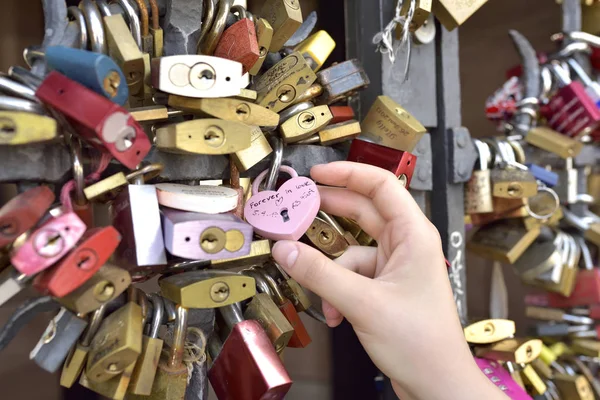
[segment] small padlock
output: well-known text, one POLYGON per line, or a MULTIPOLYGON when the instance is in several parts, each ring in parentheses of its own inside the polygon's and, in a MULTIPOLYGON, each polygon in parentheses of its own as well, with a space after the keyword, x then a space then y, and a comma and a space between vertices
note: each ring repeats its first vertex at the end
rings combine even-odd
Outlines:
POLYGON ((528 363, 539 356, 541 351, 542 341, 538 339, 508 339, 486 346, 475 346, 475 356, 497 361, 508 361, 518 363, 528 363))
POLYGON ((532 392, 537 395, 543 395, 547 390, 547 386, 537 373, 530 363, 529 365, 524 365, 521 371, 521 375, 524 381, 528 387, 532 388, 532 392))
POLYGON ((538 183, 530 172, 514 168, 507 168, 505 169, 493 169, 490 174, 490 177, 492 185, 492 194, 494 197, 498 197, 511 199, 533 197, 538 191, 538 183))
POLYGON ((7 146, 23 145, 41 143, 53 140, 58 137, 58 129, 56 121, 52 118, 43 115, 39 115, 28 112, 12 111, 0 111, 0 146, 7 146))
POLYGON ((173 255, 188 259, 200 259, 209 260, 227 257, 237 257, 249 254, 253 231, 252 226, 246 223, 232 213, 214 214, 198 213, 162 208, 164 240, 167 250, 173 255))
POLYGON ((475 0, 467 2, 464 2, 460 0, 435 0, 432 4, 432 11, 436 17, 444 26, 448 30, 453 30, 461 25, 476 12, 479 8, 485 4, 489 0, 475 0))
POLYGON ((582 375, 555 374, 553 380, 563 397, 567 399, 580 400, 593 400, 595 397, 589 383, 586 378, 582 375))
POLYGON ((280 170, 289 174, 292 178, 285 182, 277 191, 271 190, 259 191, 259 186, 270 170, 263 171, 255 180, 252 187, 252 197, 246 203, 244 210, 245 219, 254 227, 256 233, 266 238, 274 240, 298 240, 306 231, 316 216, 320 206, 320 195, 315 183, 311 179, 304 177, 299 177, 294 169, 283 165, 280 170))
POLYGON ((248 299, 256 294, 255 283, 253 278, 248 277, 232 272, 216 270, 199 270, 173 275, 159 280, 162 296, 170 301, 188 308, 216 308, 236 303, 248 299))
POLYGON ((276 400, 282 400, 290 389, 292 382, 270 340, 258 322, 253 320, 244 320, 241 312, 235 304, 218 309, 230 333, 221 347, 218 343, 215 347, 211 343, 220 342, 215 334, 209 340, 209 349, 213 362, 208 374, 212 386, 218 399, 229 399, 242 398, 250 400, 257 400, 265 398, 276 400), (245 382, 253 382, 249 387, 245 382), (239 374, 240 368, 245 374, 239 374))
POLYGON ((323 94, 318 97, 314 102, 318 105, 329 105, 340 101, 351 96, 369 85, 370 81, 359 60, 355 59, 351 59, 334 65, 317 73, 317 83, 322 86, 323 94))
POLYGON ((179 210, 205 214, 214 214, 225 213, 234 210, 238 203, 239 194, 236 190, 223 186, 216 186, 206 185, 192 186, 180 184, 168 183, 160 183, 155 185, 157 191, 158 201, 160 205, 179 210))
POLYGON ((131 283, 131 278, 129 273, 125 270, 110 264, 105 264, 88 280, 81 286, 69 294, 61 298, 56 298, 59 303, 70 310, 79 314, 86 314, 101 308, 103 305, 107 304, 123 293, 131 283))
POLYGON ((271 255, 271 248, 269 240, 256 240, 251 243, 249 254, 245 256, 213 260, 211 261, 211 265, 213 268, 226 269, 230 269, 244 267, 248 267, 254 265, 262 264, 270 259, 271 255))
POLYGON ((151 146, 149 139, 139 124, 128 114, 126 110, 104 97, 69 79, 54 70, 44 80, 36 92, 36 96, 71 120, 79 134, 101 150, 108 152, 116 159, 130 169, 135 169, 148 153, 151 146))
POLYGON ((493 203, 490 171, 488 167, 491 160, 491 152, 489 146, 485 143, 475 139, 474 143, 478 149, 480 167, 472 173, 470 180, 465 185, 465 213, 469 214, 488 213, 495 211, 493 203))
POLYGON ((108 56, 83 50, 60 46, 48 46, 45 51, 45 57, 48 67, 55 70, 95 92, 122 106, 127 102, 129 95, 129 91, 125 76, 117 64, 108 56))
MULTIPOLYGON (((416 0, 414 9, 412 19, 410 23, 409 28, 411 32, 415 32, 428 23, 429 18, 431 14, 433 0, 416 0)), ((404 2, 400 11, 400 15, 406 18, 409 12, 411 2, 404 2)), ((400 23, 396 28, 396 37, 399 41, 401 39, 402 31, 402 26, 400 23)))
POLYGON ((313 306, 308 296, 301 286, 293 279, 275 262, 271 259, 268 263, 264 264, 264 267, 271 276, 276 277, 281 277, 281 279, 276 278, 278 281, 284 294, 292 303, 298 312, 305 312, 313 306))
POLYGON ((262 67, 269 51, 273 36, 273 28, 267 20, 263 18, 255 18, 255 26, 256 30, 257 42, 259 49, 259 57, 258 59, 249 71, 250 75, 255 76, 259 74, 262 67))
POLYGON ((116 62, 122 70, 129 90, 129 105, 133 107, 141 106, 144 95, 144 78, 146 73, 145 68, 144 58, 121 14, 117 14, 103 17, 109 54, 116 62))
POLYGON ((135 363, 142 350, 142 342, 143 318, 142 309, 136 301, 136 292, 132 286, 129 291, 129 301, 122 307, 105 318, 91 342, 87 361, 85 374, 89 380, 98 383, 105 382, 124 372, 125 369, 135 363))
POLYGON ((306 236, 310 242, 314 246, 330 258, 336 258, 342 255, 348 248, 349 244, 345 237, 340 234, 331 224, 317 216, 306 232, 306 236))
POLYGON ((577 156, 583 150, 584 144, 577 140, 569 137, 547 127, 535 127, 529 131, 525 137, 526 142, 541 149, 557 155, 565 159, 577 156))
POLYGON ((58 314, 53 318, 40 339, 29 355, 30 360, 32 360, 41 368, 51 373, 55 372, 62 366, 70 351, 80 337, 87 325, 87 321, 78 317, 73 313, 62 307, 58 314))
POLYGON ((331 123, 332 125, 356 119, 355 118, 355 114, 353 109, 349 106, 330 106, 330 110, 333 116, 331 123))
MULTIPOLYGON (((141 353, 136 363, 129 383, 128 392, 134 394, 147 396, 151 395, 153 385, 157 369, 163 346, 163 340, 158 338, 158 332, 163 322, 164 308, 164 304, 162 298, 156 294, 152 294, 148 297, 153 306, 152 320, 148 334, 144 334, 142 338, 142 348, 141 353)), ((141 296, 146 296, 142 291, 138 292, 141 296)))
POLYGON ((82 372, 86 361, 90 343, 100 326, 106 310, 106 306, 102 306, 95 311, 93 313, 89 318, 88 324, 86 330, 79 341, 71 350, 64 363, 60 379, 60 385, 67 388, 71 388, 82 372))
POLYGON ((294 332, 294 329, 272 299, 270 288, 263 276, 258 271, 252 270, 244 270, 242 273, 255 279, 258 292, 247 305, 243 314, 245 320, 257 320, 266 333, 278 354, 281 354, 287 346, 290 339, 294 332))
POLYGON ((153 87, 166 93, 197 98, 208 98, 238 96, 242 88, 247 87, 248 79, 244 77, 242 63, 217 57, 197 55, 177 55, 152 59, 152 83, 153 87))
POLYGON ((245 172, 271 154, 273 150, 267 139, 260 128, 256 126, 251 127, 251 142, 249 147, 231 154, 230 156, 233 161, 240 172, 245 172))
POLYGON ((273 35, 269 50, 271 52, 277 52, 282 49, 284 45, 292 36, 301 25, 303 21, 301 8, 299 0, 268 0, 263 2, 260 11, 255 13, 266 19, 272 27, 273 31, 273 35))
POLYGON ((111 226, 103 228, 93 228, 84 233, 77 247, 73 250, 59 262, 50 268, 43 271, 34 277, 33 284, 34 288, 44 295, 50 294, 55 297, 64 297, 82 285, 106 263, 119 244, 121 237, 117 230, 111 226))
POLYGON ((316 144, 318 143, 324 146, 329 146, 357 138, 361 133, 361 127, 359 122, 354 120, 347 121, 335 124, 331 124, 319 131, 316 135, 300 141, 296 144, 316 144))
POLYGON ((482 227, 474 233, 467 245, 468 250, 482 257, 505 263, 512 264, 521 256, 540 234, 540 228, 526 229, 521 221, 506 220, 493 223, 482 227))
POLYGON ((214 155, 229 154, 249 148, 251 143, 251 127, 239 122, 207 118, 193 120, 169 125, 156 130, 156 146, 159 150, 173 153, 186 154, 205 154, 214 155))
POLYGON ((328 106, 324 105, 322 106, 314 107, 300 113, 281 124, 280 129, 281 136, 284 142, 288 144, 300 141, 309 137, 314 133, 324 128, 330 122, 333 117, 328 106))
POLYGON ((259 126, 267 128, 273 128, 278 126, 280 118, 278 114, 259 105, 246 101, 233 98, 216 98, 198 99, 174 95, 170 95, 168 99, 168 104, 177 109, 196 114, 207 114, 217 118, 232 121, 241 122, 248 125, 259 126))
POLYGON ((407 151, 402 151, 380 145, 358 138, 353 140, 347 159, 349 161, 373 165, 387 170, 396 175, 405 188, 409 188, 417 162, 417 157, 413 154, 407 151))
POLYGON ((13 242, 22 234, 26 232, 37 224, 55 200, 55 194, 46 186, 40 186, 29 189, 14 197, 0 208, 0 248, 5 248, 13 242))
MULTIPOLYGON (((301 54, 297 52, 293 52, 278 63, 254 81, 252 88, 257 91, 258 96, 256 103, 266 108, 275 112, 279 112, 294 103, 296 99, 316 81, 317 77, 301 54)), ((284 0, 297 2, 299 0, 284 0)))
POLYGON ((463 330, 467 342, 473 344, 490 344, 504 340, 514 336, 515 332, 515 325, 514 321, 499 319, 490 319, 488 320, 484 320, 473 323, 467 326, 463 330))
POLYGON ((263 268, 252 268, 263 276, 270 289, 269 293, 277 305, 279 309, 290 323, 294 330, 294 332, 286 346, 293 348, 303 348, 308 346, 312 341, 308 332, 297 311, 291 301, 284 296, 279 286, 273 277, 268 274, 263 268))
POLYGON ((243 65, 243 69, 244 73, 250 70, 256 63, 260 55, 256 32, 254 24, 248 17, 245 8, 238 6, 232 6, 231 12, 238 12, 239 20, 224 31, 214 51, 214 56, 239 62, 243 65))
POLYGON ((317 72, 324 64, 335 48, 336 44, 332 37, 325 30, 320 30, 310 36, 295 47, 294 51, 299 52, 306 60, 314 71, 317 72))

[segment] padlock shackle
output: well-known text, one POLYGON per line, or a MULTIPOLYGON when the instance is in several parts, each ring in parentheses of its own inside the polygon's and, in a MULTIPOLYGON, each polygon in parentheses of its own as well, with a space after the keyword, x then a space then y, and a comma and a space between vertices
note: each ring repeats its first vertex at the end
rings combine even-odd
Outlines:
POLYGON ((289 301, 284 295, 276 281, 272 276, 268 274, 266 270, 262 268, 257 268, 253 270, 258 272, 266 282, 270 288, 271 296, 278 305, 282 305, 289 301))
POLYGON ((86 330, 82 336, 80 343, 83 347, 89 347, 91 341, 97 332, 101 324, 105 314, 107 308, 106 303, 92 313, 88 322, 88 326, 86 330))
POLYGON ((103 18, 112 15, 112 11, 111 11, 109 6, 107 0, 95 0, 97 6, 103 18))
POLYGON ((176 309, 177 315, 173 335, 173 344, 170 351, 168 364, 170 368, 175 368, 179 367, 183 364, 183 360, 185 348, 185 343, 187 335, 188 321, 188 309, 179 305, 178 304, 176 309))
POLYGON ((223 343, 219 337, 216 333, 213 333, 210 337, 207 342, 207 351, 211 358, 213 363, 214 363, 221 351, 223 347, 223 343))
POLYGON ((248 269, 241 272, 245 275, 254 278, 256 283, 256 286, 260 293, 266 293, 272 298, 274 294, 271 289, 264 277, 258 270, 254 269, 248 269))
MULTIPOLYGON (((252 194, 255 195, 259 192, 260 185, 267 175, 272 170, 270 169, 264 171, 256 177, 252 186, 252 194)), ((280 170, 288 174, 292 178, 298 177, 297 172, 293 168, 288 166, 282 165, 280 170)), ((275 189, 268 189, 268 186, 265 186, 265 190, 273 190, 275 189)), ((276 184, 276 179, 275 182, 276 184)))
POLYGON ((200 36, 197 45, 197 54, 202 54, 202 45, 209 31, 212 26, 212 23, 214 19, 216 9, 215 0, 204 0, 203 3, 204 11, 204 15, 202 19, 202 26, 200 36))
POLYGON ((244 321, 244 318, 241 310, 239 306, 235 303, 224 307, 217 308, 223 318, 224 321, 228 328, 231 329, 237 324, 244 321))
POLYGON ((88 35, 87 24, 84 16, 82 11, 76 6, 69 6, 67 9, 67 16, 73 19, 79 29, 79 48, 83 50, 87 50, 88 35))
POLYGON ((149 337, 154 338, 158 338, 159 329, 163 322, 164 310, 164 303, 162 298, 157 294, 153 293, 148 295, 149 299, 153 306, 153 316, 152 321, 151 328, 149 332, 149 337))
POLYGON ((102 16, 96 4, 90 0, 81 0, 80 7, 86 22, 86 27, 89 38, 91 44, 90 51, 102 54, 108 54, 108 49, 106 41, 102 16))

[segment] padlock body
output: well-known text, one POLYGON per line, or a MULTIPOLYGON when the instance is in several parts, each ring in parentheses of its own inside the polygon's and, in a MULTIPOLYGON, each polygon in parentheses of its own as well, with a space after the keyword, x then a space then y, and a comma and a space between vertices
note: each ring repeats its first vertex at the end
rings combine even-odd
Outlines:
POLYGON ((303 348, 308 346, 312 341, 312 340, 307 330, 298 313, 292 303, 288 300, 283 304, 278 306, 279 309, 294 329, 294 332, 291 337, 288 343, 288 347, 295 348, 303 348))
POLYGON ((355 162, 373 165, 387 170, 393 173, 400 178, 406 176, 405 187, 409 187, 412 179, 417 160, 416 156, 406 151, 397 150, 359 139, 354 139, 351 146, 347 161, 355 162))
POLYGON ((486 213, 490 213, 494 211, 490 175, 490 170, 475 170, 472 174, 470 179, 465 186, 465 213, 469 214, 486 213))
POLYGON ((229 213, 219 214, 207 214, 182 211, 164 207, 162 211, 163 221, 165 246, 170 253, 177 256, 190 259, 205 259, 210 260, 243 256, 249 254, 252 240, 253 230, 252 226, 244 222, 233 214, 229 213))
POLYGON ((265 293, 259 293, 254 296, 244 312, 244 318, 250 320, 255 320, 259 322, 273 344, 276 351, 280 353, 284 350, 294 332, 294 329, 272 300, 269 294, 265 293))
POLYGON ((80 241, 79 245, 57 264, 37 275, 33 282, 34 287, 40 292, 44 294, 50 294, 55 297, 63 297, 79 287, 93 275, 106 263, 117 247, 121 238, 120 234, 111 226, 103 228, 94 228, 89 230, 85 233, 80 241))
POLYGON ((51 205, 55 198, 54 193, 46 186, 40 186, 28 190, 16 196, 6 203, 0 210, 0 249, 11 243, 19 236, 34 226, 42 217, 51 205))
POLYGON ((155 270, 166 263, 166 256, 156 189, 153 185, 127 185, 112 204, 111 212, 113 219, 113 225, 121 234, 123 239, 115 252, 115 259, 118 265, 129 271, 133 279, 139 279, 153 274, 155 270))
POLYGON ((12 265, 21 273, 30 276, 40 272, 49 267, 65 255, 68 251, 72 249, 85 232, 86 228, 85 224, 72 212, 65 212, 56 217, 53 217, 36 229, 27 240, 23 244, 13 251, 11 258, 12 265))
POLYGON ((247 18, 243 18, 235 23, 224 31, 214 52, 214 56, 223 58, 239 62, 243 65, 243 71, 246 72, 250 70, 256 62, 260 55, 254 23, 247 18))
POLYGON ((323 88, 323 93, 316 101, 316 105, 327 105, 336 103, 364 88, 371 83, 359 60, 355 59, 351 59, 332 66, 317 73, 317 81, 323 88))
POLYGON ((271 342, 258 322, 252 320, 248 320, 236 324, 225 342, 219 355, 213 362, 212 368, 208 372, 209 379, 217 397, 221 399, 254 400, 265 399, 282 400, 290 389, 292 381, 284 367, 271 342), (240 374, 241 369, 244 373, 240 374))
POLYGON ((17 111, 0 111, 0 125, 3 129, 0 132, 0 145, 6 145, 10 146, 40 143, 56 139, 59 133, 56 120, 47 116, 39 115, 27 112, 17 111))
POLYGON ((551 98, 547 106, 542 108, 542 114, 547 118, 549 127, 555 130, 570 137, 576 138, 586 134, 595 137, 599 134, 598 129, 600 122, 600 110, 586 92, 582 82, 575 81, 570 84, 559 89, 556 95, 551 98))
POLYGON ((581 270, 577 275, 574 291, 568 298, 554 293, 550 293, 548 298, 550 307, 565 308, 583 306, 587 306, 600 303, 600 270, 596 268, 592 270, 581 270))
POLYGON ((135 169, 148 153, 151 147, 150 141, 142 128, 125 109, 74 81, 53 70, 46 78, 36 92, 37 96, 44 102, 56 109, 67 117, 81 136, 100 149, 108 152, 117 160, 130 169, 135 169))
POLYGON ((147 336, 143 336, 142 341, 142 351, 136 363, 130 382, 128 390, 131 393, 139 395, 147 396, 151 395, 154 382, 163 346, 163 340, 156 338, 152 338, 147 336))

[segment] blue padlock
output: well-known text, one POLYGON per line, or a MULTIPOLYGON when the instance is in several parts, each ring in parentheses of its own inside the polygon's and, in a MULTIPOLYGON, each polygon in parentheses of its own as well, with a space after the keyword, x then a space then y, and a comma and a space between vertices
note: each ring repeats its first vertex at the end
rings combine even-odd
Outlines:
POLYGON ((129 93, 126 79, 123 73, 116 63, 108 56, 83 50, 61 46, 50 46, 46 48, 46 62, 49 68, 56 70, 71 79, 106 97, 112 101, 120 105, 124 105, 129 97, 129 93))
POLYGON ((548 187, 553 187, 557 185, 559 180, 559 177, 557 173, 547 170, 540 166, 530 163, 525 164, 529 169, 530 173, 535 177, 535 179, 540 181, 548 187))

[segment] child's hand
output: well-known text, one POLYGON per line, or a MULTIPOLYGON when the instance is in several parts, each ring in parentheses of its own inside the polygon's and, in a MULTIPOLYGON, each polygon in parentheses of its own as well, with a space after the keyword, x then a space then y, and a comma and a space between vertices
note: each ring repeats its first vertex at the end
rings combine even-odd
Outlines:
POLYGON ((438 232, 421 211, 409 193, 392 173, 372 166, 347 162, 336 162, 313 167, 310 174, 317 183, 336 187, 320 187, 322 210, 333 215, 346 217, 356 220, 364 230, 378 242, 378 247, 352 247, 341 257, 333 262, 317 250, 298 242, 280 241, 273 247, 273 256, 289 274, 301 284, 323 298, 323 310, 329 325, 333 327, 339 325, 345 317, 352 325, 365 349, 379 369, 392 379, 396 391, 402 398, 435 399, 503 398, 502 394, 480 372, 473 360, 462 331, 452 294, 438 232))

